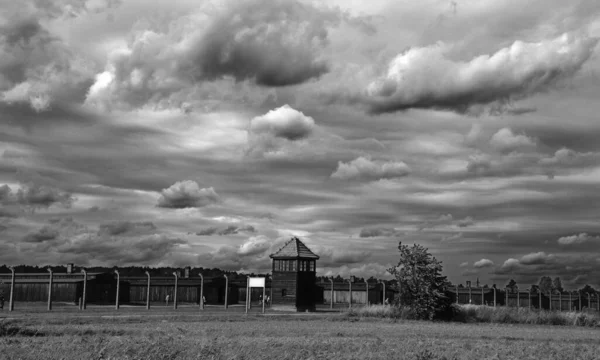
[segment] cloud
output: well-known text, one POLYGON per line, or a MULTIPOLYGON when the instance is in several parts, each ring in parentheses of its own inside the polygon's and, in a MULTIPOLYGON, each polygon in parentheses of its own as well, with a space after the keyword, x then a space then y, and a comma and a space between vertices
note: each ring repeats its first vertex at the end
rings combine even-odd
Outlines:
POLYGON ((296 140, 308 137, 315 127, 315 122, 313 118, 305 115, 286 104, 283 106, 270 111, 264 115, 253 118, 250 123, 250 128, 253 133, 268 133, 276 137, 280 137, 289 140, 296 140))
POLYGON ((111 236, 122 235, 141 234, 156 231, 156 226, 151 222, 137 222, 123 221, 119 221, 109 224, 103 224, 99 226, 98 235, 106 235, 111 236))
POLYGON ((381 237, 387 237, 394 236, 398 233, 395 229, 391 228, 362 228, 359 235, 360 238, 381 237))
POLYGON ((32 183, 27 183, 20 187, 16 194, 16 200, 20 205, 36 208, 47 208, 54 205, 61 205, 67 208, 71 206, 75 199, 70 193, 64 192, 52 187, 44 185, 40 185, 32 183))
POLYGON ((260 235, 262 236, 251 237, 239 247, 238 252, 239 255, 250 256, 254 255, 263 254, 270 249, 272 242, 268 237, 260 235))
POLYGON ((520 149, 534 148, 536 145, 535 141, 525 135, 518 134, 514 134, 510 128, 502 128, 495 133, 492 137, 490 141, 490 145, 495 149, 501 152, 509 152, 514 151, 520 149))
POLYGON ((474 225, 474 223, 475 223, 473 218, 469 216, 465 217, 467 218, 461 219, 456 221, 456 225, 459 227, 466 227, 474 225))
POLYGON ((367 157, 363 157, 361 156, 348 163, 339 162, 337 169, 330 177, 334 179, 345 180, 352 180, 356 179, 367 180, 372 180, 396 178, 406 176, 412 172, 408 165, 401 161, 397 162, 391 161, 374 161, 367 157))
POLYGON ((23 242, 36 243, 43 242, 48 240, 52 240, 56 239, 59 235, 59 231, 48 226, 46 226, 34 232, 29 233, 22 238, 23 242))
POLYGON ((443 242, 447 242, 452 241, 459 240, 463 238, 463 233, 461 232, 453 234, 452 234, 445 236, 440 240, 443 242))
POLYGON ((99 74, 88 95, 87 102, 108 105, 141 106, 149 102, 156 103, 182 91, 189 91, 194 87, 226 78, 231 78, 238 82, 249 80, 260 86, 277 87, 300 84, 318 78, 329 71, 329 66, 321 54, 322 50, 328 43, 328 30, 339 23, 340 17, 337 12, 298 1, 245 0, 241 1, 227 1, 219 6, 207 3, 196 11, 174 20, 167 29, 143 28, 132 35, 132 39, 126 48, 113 50, 104 73, 99 74))
POLYGON ((552 255, 548 255, 544 252, 538 252, 536 253, 531 253, 523 256, 520 260, 520 264, 527 265, 531 265, 544 264, 550 258, 552 258, 552 255))
POLYGON ((189 208, 198 208, 207 206, 219 202, 219 196, 212 187, 208 188, 200 188, 197 182, 189 180, 177 182, 170 187, 161 191, 161 196, 158 201, 157 207, 178 209, 189 208))
POLYGON ((479 268, 477 269, 483 268, 490 267, 494 266, 494 262, 488 259, 481 259, 473 264, 474 268, 479 268))
POLYGON ((27 14, 31 9, 24 8, 20 10, 9 11, 5 14, 6 18, 0 18, 0 59, 0 102, 7 104, 29 104, 31 108, 38 112, 48 110, 54 101, 63 101, 84 100, 81 94, 91 83, 93 74, 90 70, 90 66, 65 45, 60 38, 52 34, 42 26, 35 14, 27 14))
POLYGON ((469 262, 464 262, 460 264, 459 267, 464 268, 464 267, 468 267, 469 266, 469 262))
POLYGON ((600 236, 591 236, 586 233, 581 233, 575 235, 560 237, 557 242, 561 245, 577 245, 585 243, 589 241, 600 240, 600 236))
POLYGON ((219 229, 215 227, 211 227, 198 231, 200 232, 196 232, 196 235, 201 236, 208 236, 216 234, 218 230, 219 229))
POLYGON ((412 108, 443 109, 459 112, 467 112, 471 106, 480 104, 503 103, 525 98, 548 89, 562 79, 572 77, 590 57, 599 39, 573 34, 565 34, 560 37, 535 43, 516 41, 509 47, 501 49, 491 55, 482 55, 465 62, 451 59, 445 55, 452 49, 451 45, 440 43, 426 47, 414 47, 397 56, 390 63, 386 74, 369 85, 366 96, 361 99, 369 106, 369 111, 376 114, 404 110, 412 108))

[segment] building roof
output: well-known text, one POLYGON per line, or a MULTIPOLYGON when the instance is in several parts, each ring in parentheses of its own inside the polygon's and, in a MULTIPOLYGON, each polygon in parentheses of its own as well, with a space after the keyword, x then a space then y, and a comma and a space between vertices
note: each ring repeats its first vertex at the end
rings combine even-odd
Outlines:
POLYGON ((296 237, 292 237, 292 239, 285 244, 282 248, 275 253, 270 255, 271 258, 276 259, 303 258, 301 259, 319 259, 319 256, 315 254, 302 242, 296 237))

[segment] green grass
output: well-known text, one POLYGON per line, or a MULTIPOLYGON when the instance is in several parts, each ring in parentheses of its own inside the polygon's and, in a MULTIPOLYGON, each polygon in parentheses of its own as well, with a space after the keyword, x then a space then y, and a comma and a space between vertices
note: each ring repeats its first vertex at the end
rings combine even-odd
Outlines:
MULTIPOLYGON (((335 314, 266 316, 255 314, 246 316, 240 313, 203 315, 191 311, 171 312, 148 317, 102 317, 103 313, 99 312, 91 314, 45 313, 20 315, 11 320, 0 320, 0 356, 1 360, 26 359, 149 359, 416 359, 422 360, 485 359, 543 359, 547 360, 570 359, 598 359, 600 330, 594 328, 475 323, 445 323, 369 317, 350 317, 335 314)), ((115 315, 114 311, 106 311, 103 315, 115 315)))

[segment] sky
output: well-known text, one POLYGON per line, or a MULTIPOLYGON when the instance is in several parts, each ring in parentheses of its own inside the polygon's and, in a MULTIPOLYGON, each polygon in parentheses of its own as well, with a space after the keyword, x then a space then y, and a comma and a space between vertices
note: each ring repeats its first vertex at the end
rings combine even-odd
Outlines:
POLYGON ((79 266, 198 266, 249 272, 270 270, 269 256, 295 235, 321 257, 317 264, 318 275, 392 277, 385 271, 398 262, 398 244, 422 244, 444 265, 444 272, 454 283, 475 282, 503 285, 511 278, 522 284, 536 284, 541 276, 560 276, 566 289, 600 284, 600 141, 599 103, 600 83, 600 2, 593 0, 458 0, 454 1, 342 0, 168 0, 118 0, 0 1, 0 263, 40 265, 74 263, 79 266))

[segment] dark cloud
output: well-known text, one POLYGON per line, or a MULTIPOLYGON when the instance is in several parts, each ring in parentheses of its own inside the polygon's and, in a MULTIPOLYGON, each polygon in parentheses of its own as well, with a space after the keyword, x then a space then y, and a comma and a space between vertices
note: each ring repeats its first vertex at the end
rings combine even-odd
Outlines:
POLYGON ((208 236, 216 234, 218 232, 218 228, 214 227, 209 227, 211 228, 204 229, 196 233, 196 235, 201 236, 208 236))
POLYGON ((29 206, 35 208, 39 207, 42 208, 47 208, 53 205, 58 204, 68 208, 71 206, 75 199, 70 193, 62 192, 60 190, 44 185, 39 185, 31 183, 23 185, 17 192, 16 196, 18 203, 25 206, 29 206))
POLYGON ((387 237, 394 236, 399 233, 394 229, 392 228, 363 228, 360 232, 359 237, 363 238, 378 237, 387 237))
POLYGON ((439 44, 427 47, 413 47, 391 61, 385 75, 371 83, 362 101, 368 104, 370 112, 378 114, 415 108, 434 109, 447 109, 463 113, 468 111, 471 106, 481 104, 502 104, 513 99, 521 99, 546 90, 561 80, 573 76, 590 57, 599 39, 572 34, 565 34, 557 38, 536 43, 516 41, 509 47, 501 49, 493 54, 478 56, 467 62, 457 62, 448 58, 445 54, 452 48, 447 45, 439 44))
POLYGON ((56 239, 59 235, 59 231, 48 226, 46 226, 34 232, 28 234, 24 236, 22 240, 25 242, 36 243, 52 240, 56 239))
POLYGON ((216 227, 210 227, 202 230, 196 233, 196 235, 201 236, 208 236, 217 234, 221 236, 228 235, 233 235, 241 233, 255 233, 256 229, 250 225, 240 226, 236 226, 232 225, 220 230, 216 227))
POLYGON ((103 224, 99 226, 98 235, 107 235, 111 236, 120 235, 128 235, 145 233, 152 232, 156 231, 156 226, 151 222, 140 222, 121 221, 108 224, 103 224))
POLYGON ((348 163, 339 162, 336 171, 330 175, 332 179, 348 180, 357 179, 368 180, 386 179, 402 177, 409 175, 411 171, 410 167, 401 161, 374 161, 367 157, 359 157, 348 163))
POLYGON ((319 77, 329 71, 329 66, 322 56, 321 51, 327 45, 329 28, 338 24, 341 18, 338 12, 314 6, 300 1, 288 1, 246 0, 242 1, 227 1, 222 7, 209 10, 201 10, 197 16, 183 16, 175 21, 166 29, 149 29, 133 34, 128 51, 115 52, 109 62, 108 71, 98 75, 88 95, 88 102, 109 106, 141 106, 148 102, 156 102, 192 88, 196 85, 231 77, 238 82, 248 80, 265 87, 277 87, 300 84, 319 77))
POLYGON ((161 196, 158 201, 157 207, 180 209, 187 208, 195 208, 204 207, 219 202, 219 196, 212 187, 208 188, 201 188, 196 181, 186 180, 185 181, 177 182, 170 187, 161 191, 161 196))
POLYGON ((17 12, 12 14, 9 10, 8 17, 0 28, 0 57, 4 59, 0 64, 0 101, 6 104, 25 103, 38 112, 50 109, 54 101, 64 101, 71 102, 76 99, 83 100, 85 95, 81 90, 85 90, 91 83, 92 77, 83 61, 75 56, 71 50, 58 38, 42 27, 35 15, 24 15, 17 12))

